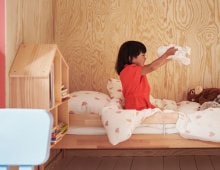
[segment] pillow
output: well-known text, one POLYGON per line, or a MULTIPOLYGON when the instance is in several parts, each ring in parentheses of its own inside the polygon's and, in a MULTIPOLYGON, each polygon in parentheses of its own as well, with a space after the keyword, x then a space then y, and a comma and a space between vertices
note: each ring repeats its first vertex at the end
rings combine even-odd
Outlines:
POLYGON ((102 112, 101 111, 103 107, 108 105, 110 101, 110 97, 106 94, 100 92, 94 91, 77 91, 70 94, 70 98, 68 102, 69 106, 69 113, 74 113, 78 114, 79 113, 94 113, 98 114, 102 112))
POLYGON ((111 98, 115 98, 117 99, 124 100, 124 98, 122 92, 122 85, 120 80, 112 78, 110 78, 107 83, 107 89, 109 94, 111 98))
POLYGON ((200 105, 199 103, 188 101, 182 101, 178 103, 177 104, 177 110, 184 113, 193 113, 199 109, 200 105))

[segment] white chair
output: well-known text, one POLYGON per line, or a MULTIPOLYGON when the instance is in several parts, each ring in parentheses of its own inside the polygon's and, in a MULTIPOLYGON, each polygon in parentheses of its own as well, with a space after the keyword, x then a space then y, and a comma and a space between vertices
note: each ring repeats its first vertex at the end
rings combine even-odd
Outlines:
POLYGON ((8 170, 11 165, 15 166, 19 166, 19 170, 33 170, 35 166, 40 165, 44 163, 48 160, 49 156, 51 135, 52 127, 53 120, 51 114, 45 110, 37 109, 0 109, 0 170, 8 170))

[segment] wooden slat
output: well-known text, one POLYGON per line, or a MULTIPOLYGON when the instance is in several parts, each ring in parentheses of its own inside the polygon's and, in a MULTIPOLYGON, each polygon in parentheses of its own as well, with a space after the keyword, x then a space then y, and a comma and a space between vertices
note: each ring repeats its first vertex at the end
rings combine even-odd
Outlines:
POLYGON ((55 74, 54 79, 54 84, 57 86, 53 87, 54 89, 55 100, 56 102, 60 102, 62 101, 61 97, 61 93, 62 77, 62 72, 63 68, 62 67, 62 60, 63 60, 62 56, 60 56, 58 52, 56 52, 54 61, 53 65, 54 63, 53 68, 54 66, 53 71, 54 76, 55 74))
POLYGON ((208 142, 196 140, 191 140, 185 139, 176 134, 162 135, 154 134, 150 134, 148 135, 132 135, 132 137, 126 141, 122 142, 117 145, 112 145, 110 144, 106 135, 65 135, 65 137, 58 143, 54 146, 54 148, 75 149, 136 149, 140 148, 145 149, 152 149, 159 148, 157 149, 168 148, 220 148, 220 143, 208 142))
POLYGON ((69 125, 81 127, 103 127, 101 120, 101 118, 98 114, 86 113, 80 114, 72 113, 74 114, 69 114, 69 125))
MULTIPOLYGON (((101 119, 99 115, 95 113, 90 113, 76 114, 76 113, 69 114, 70 116, 70 126, 87 127, 103 127, 103 123, 102 125, 101 119)), ((149 117, 145 118, 145 120, 141 123, 144 124, 152 124, 169 123, 176 123, 176 122, 178 118, 178 113, 176 112, 168 113, 158 112, 153 115, 149 117)))
POLYGON ((153 115, 149 117, 145 118, 145 120, 141 123, 144 124, 153 124, 168 123, 166 124, 171 123, 176 123, 176 122, 178 118, 179 113, 178 112, 166 113, 160 112, 158 112, 153 115))
POLYGON ((58 114, 58 118, 59 122, 63 122, 67 124, 69 124, 69 114, 65 114, 63 113, 68 113, 68 100, 66 100, 62 102, 58 107, 58 112, 61 114, 58 114))

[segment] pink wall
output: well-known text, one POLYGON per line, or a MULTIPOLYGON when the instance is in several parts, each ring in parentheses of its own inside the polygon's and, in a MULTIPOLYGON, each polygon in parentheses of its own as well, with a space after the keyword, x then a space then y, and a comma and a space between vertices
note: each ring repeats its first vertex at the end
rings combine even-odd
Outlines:
POLYGON ((0 0, 0 108, 6 107, 5 106, 5 0, 0 0))

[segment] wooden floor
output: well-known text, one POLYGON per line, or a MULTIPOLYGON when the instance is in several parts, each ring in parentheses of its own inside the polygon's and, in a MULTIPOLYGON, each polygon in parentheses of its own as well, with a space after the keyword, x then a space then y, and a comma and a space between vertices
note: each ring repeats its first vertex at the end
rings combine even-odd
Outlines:
POLYGON ((220 156, 200 156, 195 156, 142 156, 134 157, 130 156, 118 157, 107 156, 99 157, 92 156, 87 157, 67 156, 51 163, 45 170, 220 170, 220 156))

